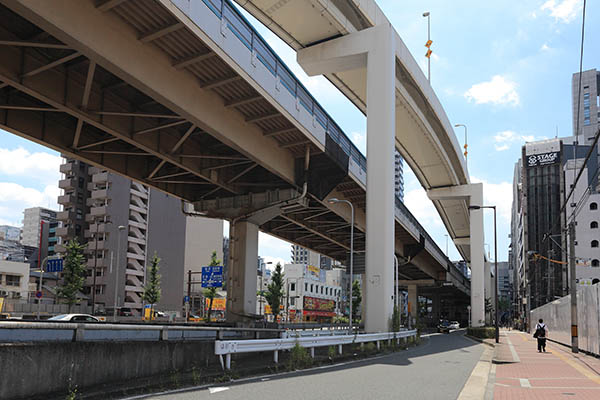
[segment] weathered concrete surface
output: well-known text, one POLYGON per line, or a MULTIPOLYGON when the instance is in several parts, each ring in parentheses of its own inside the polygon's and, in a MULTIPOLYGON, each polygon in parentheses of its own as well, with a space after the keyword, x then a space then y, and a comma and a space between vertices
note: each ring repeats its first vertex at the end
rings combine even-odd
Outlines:
POLYGON ((173 342, 162 341, 160 342, 79 342, 35 344, 22 344, 0 345, 0 358, 2 366, 2 373, 0 381, 0 399, 23 399, 55 392, 65 392, 71 387, 77 387, 80 392, 85 388, 108 383, 118 383, 149 376, 170 373, 175 370, 185 370, 196 367, 220 369, 217 358, 214 354, 214 341, 173 342))

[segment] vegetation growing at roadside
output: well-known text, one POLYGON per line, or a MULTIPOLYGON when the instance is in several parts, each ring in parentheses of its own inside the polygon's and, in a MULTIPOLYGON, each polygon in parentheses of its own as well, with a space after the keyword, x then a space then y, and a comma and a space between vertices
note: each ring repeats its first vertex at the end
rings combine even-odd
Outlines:
POLYGON ((62 286, 56 291, 59 298, 65 301, 69 308, 69 313, 71 312, 72 306, 78 302, 78 295, 83 287, 85 276, 84 258, 83 253, 84 245, 80 244, 77 239, 75 239, 68 242, 66 246, 66 255, 64 259, 63 280, 62 286))

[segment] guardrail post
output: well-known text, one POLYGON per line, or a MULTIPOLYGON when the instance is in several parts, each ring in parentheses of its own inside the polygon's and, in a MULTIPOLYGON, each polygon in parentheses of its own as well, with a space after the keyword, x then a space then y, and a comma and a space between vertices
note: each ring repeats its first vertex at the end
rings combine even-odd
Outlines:
POLYGON ((377 350, 380 350, 380 341, 378 340, 377 339, 376 344, 377 350))
POLYGON ((83 341, 84 340, 85 328, 83 324, 78 324, 76 329, 74 330, 73 335, 73 342, 83 341))
POLYGON ((316 348, 312 347, 310 349, 310 354, 311 358, 314 358, 315 356, 315 349, 316 348))
POLYGON ((339 344, 338 347, 338 352, 341 356, 342 352, 342 344, 339 344))
POLYGON ((276 363, 277 365, 278 361, 278 350, 275 350, 274 353, 274 363, 276 363))
POLYGON ((229 353, 227 354, 226 355, 225 361, 226 365, 226 369, 229 370, 231 369, 231 354, 229 353))
POLYGON ((168 331, 167 327, 163 327, 160 331, 159 341, 164 341, 168 340, 168 331))
POLYGON ((217 330, 217 335, 216 335, 218 340, 222 340, 224 337, 224 331, 220 330, 217 330))
POLYGON ((259 331, 255 331, 254 338, 256 339, 260 339, 260 333, 259 331))

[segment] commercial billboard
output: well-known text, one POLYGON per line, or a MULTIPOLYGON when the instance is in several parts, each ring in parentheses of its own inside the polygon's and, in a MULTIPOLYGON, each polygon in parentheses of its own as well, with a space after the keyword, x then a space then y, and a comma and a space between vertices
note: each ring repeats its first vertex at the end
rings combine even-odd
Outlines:
POLYGON ((305 278, 306 278, 322 282, 325 282, 326 276, 326 275, 325 271, 320 269, 319 267, 311 265, 306 265, 305 268, 305 278))
POLYGON ((335 301, 330 299, 323 299, 311 297, 304 297, 304 302, 303 309, 306 310, 315 311, 334 312, 335 308, 335 301))
POLYGON ((527 156, 527 167, 535 167, 540 166, 551 165, 560 162, 560 152, 551 152, 539 154, 533 154, 527 156))
MULTIPOLYGON (((212 309, 213 311, 217 310, 218 311, 225 311, 226 309, 226 298, 214 298, 213 300, 212 309)), ((206 304, 207 311, 210 304, 210 299, 206 298, 205 300, 206 304)))

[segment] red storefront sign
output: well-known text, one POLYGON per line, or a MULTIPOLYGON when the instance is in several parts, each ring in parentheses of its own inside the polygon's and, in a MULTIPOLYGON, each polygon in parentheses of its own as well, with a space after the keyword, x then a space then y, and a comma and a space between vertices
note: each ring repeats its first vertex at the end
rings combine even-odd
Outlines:
POLYGON ((330 317, 335 317, 337 313, 333 312, 323 311, 317 311, 303 310, 303 315, 307 316, 311 316, 330 317))
MULTIPOLYGON (((304 297, 304 303, 303 310, 305 311, 326 312, 335 315, 334 311, 335 309, 335 301, 330 299, 322 299, 310 297, 304 297)), ((309 314, 312 315, 318 315, 316 314, 309 314)))

